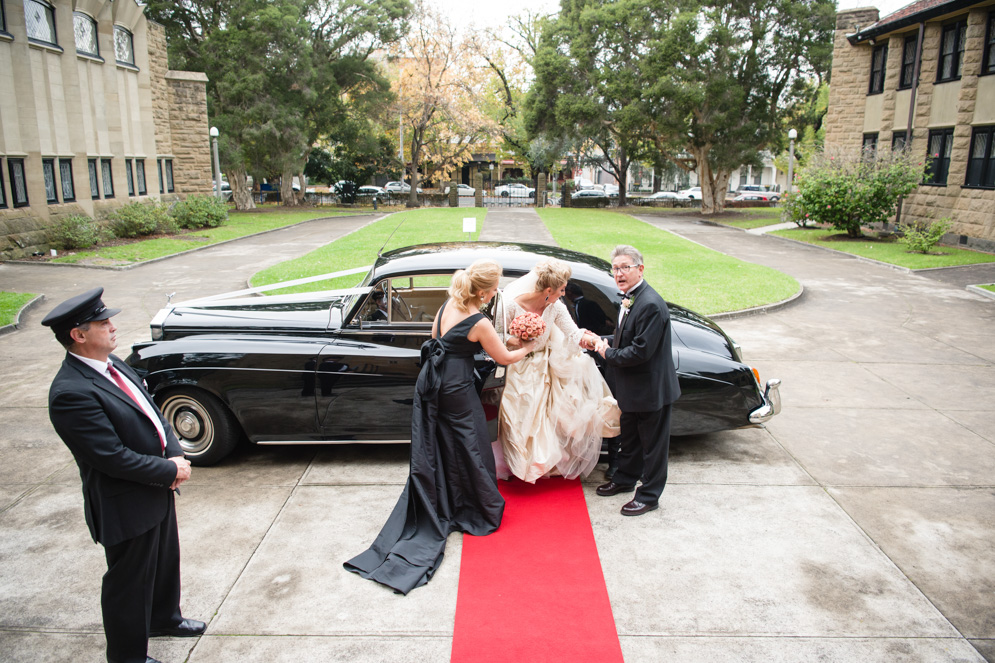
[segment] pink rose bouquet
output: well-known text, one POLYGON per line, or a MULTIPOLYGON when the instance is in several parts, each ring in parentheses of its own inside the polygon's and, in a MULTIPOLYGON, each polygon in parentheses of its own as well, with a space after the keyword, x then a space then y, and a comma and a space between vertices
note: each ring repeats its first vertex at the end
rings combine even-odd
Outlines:
POLYGON ((539 315, 530 312, 526 312, 514 318, 509 325, 509 332, 525 341, 533 340, 543 334, 546 328, 545 322, 539 315))

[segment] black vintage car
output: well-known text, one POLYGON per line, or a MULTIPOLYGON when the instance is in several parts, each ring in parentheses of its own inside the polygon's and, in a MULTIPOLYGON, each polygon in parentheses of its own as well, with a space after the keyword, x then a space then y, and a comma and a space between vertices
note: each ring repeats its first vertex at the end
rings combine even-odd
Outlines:
MULTIPOLYGON (((541 245, 464 242, 413 246, 381 255, 357 288, 293 295, 257 296, 260 291, 286 287, 287 283, 167 306, 151 321, 152 341, 136 344, 127 362, 143 376, 193 464, 212 465, 229 454, 243 435, 256 444, 383 443, 409 441, 411 406, 422 344, 429 336, 434 316, 444 300, 452 272, 486 256, 499 261, 507 281, 524 274, 543 257, 556 257, 571 264, 572 280, 604 315, 587 313, 587 328, 610 337, 620 301, 606 261, 581 253, 541 245)), ((674 358, 683 392, 675 408, 673 431, 675 435, 711 432, 761 424, 780 411, 779 379, 760 384, 758 373, 742 363, 738 348, 713 321, 672 303, 674 358)), ((505 370, 481 353, 476 362, 478 388, 490 423, 495 426, 505 370)), ((504 315, 499 296, 487 311, 492 317, 504 315)))

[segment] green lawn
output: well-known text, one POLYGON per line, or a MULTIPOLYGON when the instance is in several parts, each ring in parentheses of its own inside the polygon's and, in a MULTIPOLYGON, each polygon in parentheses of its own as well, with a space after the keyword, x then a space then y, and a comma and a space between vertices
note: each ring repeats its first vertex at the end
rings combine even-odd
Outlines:
POLYGON ((897 240, 884 240, 871 237, 859 239, 846 239, 845 234, 835 229, 813 228, 795 228, 786 230, 774 231, 770 234, 788 238, 892 264, 910 269, 920 269, 995 262, 995 255, 947 246, 936 246, 933 251, 942 255, 929 255, 908 252, 906 246, 897 240), (829 239, 830 237, 843 239, 829 239))
MULTIPOLYGON (((460 241, 467 240, 467 233, 462 232, 462 220, 467 217, 475 217, 477 230, 471 237, 476 240, 483 225, 486 212, 483 208, 428 208, 401 212, 369 225, 336 241, 321 247, 299 258, 281 263, 252 275, 251 284, 255 287, 373 264, 381 247, 387 242, 385 251, 421 243, 460 241)), ((307 284, 271 292, 287 293, 353 287, 362 279, 362 275, 352 275, 316 283, 307 284)))
POLYGON ((0 327, 13 324, 20 309, 33 299, 36 295, 32 293, 17 293, 4 291, 0 291, 0 327))
POLYGON ((124 265, 169 256, 201 246, 209 245, 299 223, 310 219, 364 213, 371 210, 347 210, 312 208, 304 210, 284 211, 284 208, 275 207, 262 212, 231 212, 227 224, 221 227, 201 230, 169 237, 141 240, 76 252, 51 260, 60 263, 86 263, 106 265, 124 265))
POLYGON ((618 244, 631 244, 643 253, 646 264, 645 279, 668 300, 704 314, 738 310, 780 301, 796 293, 800 286, 792 277, 770 268, 742 261, 711 250, 623 214, 604 210, 547 209, 537 211, 559 245, 608 259, 611 251, 618 244))
POLYGON ((985 285, 979 285, 980 288, 993 292, 995 292, 995 284, 989 284, 985 285))
POLYGON ((732 210, 728 208, 721 217, 713 218, 713 222, 743 229, 750 229, 778 224, 783 222, 782 216, 782 209, 778 207, 768 208, 748 208, 732 210))

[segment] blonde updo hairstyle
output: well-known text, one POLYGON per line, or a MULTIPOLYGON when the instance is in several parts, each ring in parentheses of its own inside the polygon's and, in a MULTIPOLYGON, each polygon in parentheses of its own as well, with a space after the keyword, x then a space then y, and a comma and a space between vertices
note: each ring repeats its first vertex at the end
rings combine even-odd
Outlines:
POLYGON ((537 276, 536 287, 536 292, 541 292, 547 288, 551 288, 555 291, 568 282, 572 273, 570 266, 563 261, 553 258, 548 258, 537 264, 533 269, 537 276))
POLYGON ((475 303, 479 307, 482 302, 480 295, 498 284, 503 271, 501 265, 492 259, 480 259, 471 264, 467 269, 455 271, 448 293, 454 304, 461 311, 468 312, 471 303, 475 303))

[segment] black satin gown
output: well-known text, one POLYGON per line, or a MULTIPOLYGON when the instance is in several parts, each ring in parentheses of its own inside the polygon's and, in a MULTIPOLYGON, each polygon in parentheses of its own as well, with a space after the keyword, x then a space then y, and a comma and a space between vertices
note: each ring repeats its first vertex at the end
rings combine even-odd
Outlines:
MULTIPOLYGON (((484 315, 477 313, 455 325, 442 337, 427 341, 421 348, 422 361, 413 408, 410 471, 406 485, 385 525, 369 549, 345 563, 346 569, 387 586, 402 594, 427 583, 442 562, 448 533, 456 531, 483 536, 494 532, 500 524, 505 502, 497 487, 495 464, 483 409, 473 381, 474 356, 482 347, 466 338, 470 330, 484 315)), ((441 320, 444 305, 436 320, 441 320)))

